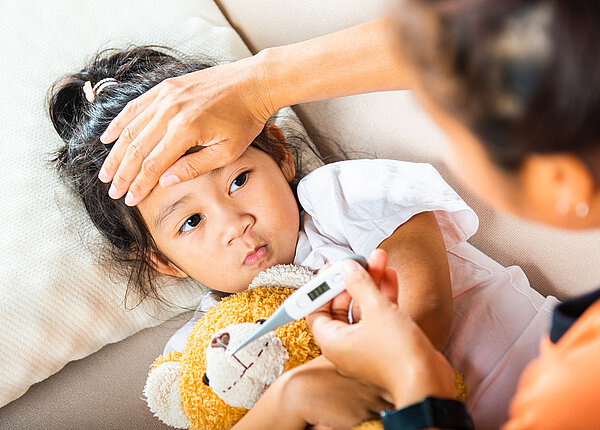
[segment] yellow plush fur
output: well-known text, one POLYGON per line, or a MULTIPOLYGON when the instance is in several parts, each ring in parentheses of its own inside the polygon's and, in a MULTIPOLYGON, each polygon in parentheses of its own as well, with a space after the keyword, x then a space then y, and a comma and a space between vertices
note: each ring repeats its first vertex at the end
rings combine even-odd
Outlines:
MULTIPOLYGON (((207 312, 195 325, 187 341, 186 347, 183 353, 172 353, 165 357, 159 356, 151 369, 167 361, 180 361, 182 366, 179 387, 183 409, 190 423, 190 428, 207 430, 228 429, 243 417, 247 411, 245 408, 229 406, 215 394, 211 388, 203 383, 203 378, 206 368, 205 352, 216 332, 230 325, 267 319, 295 289, 290 288, 276 287, 261 287, 247 290, 222 299, 218 304, 207 312)), ((285 371, 307 362, 321 353, 305 322, 303 319, 278 328, 275 333, 289 353, 289 358, 285 366, 285 371)), ((466 387, 457 373, 457 398, 462 399, 466 396, 466 387)), ((380 422, 374 421, 361 424, 356 429, 366 430, 371 429, 382 429, 380 422)))

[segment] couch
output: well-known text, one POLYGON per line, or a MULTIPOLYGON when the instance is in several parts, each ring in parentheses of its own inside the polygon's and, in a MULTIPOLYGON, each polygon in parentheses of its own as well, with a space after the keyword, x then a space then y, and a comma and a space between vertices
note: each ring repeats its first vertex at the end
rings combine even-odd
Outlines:
MULTIPOLYGON (((480 216, 480 231, 470 240, 473 244, 504 265, 520 265, 528 276, 533 287, 543 294, 563 298, 588 291, 596 287, 599 279, 600 232, 567 233, 515 219, 490 207, 471 194, 452 175, 443 162, 447 142, 443 134, 419 107, 408 90, 348 97, 299 105, 293 107, 322 153, 334 157, 338 155, 337 144, 351 155, 432 162, 480 216)), ((141 396, 148 368, 172 333, 188 318, 190 314, 183 314, 156 327, 143 330, 125 340, 106 346, 88 357, 69 363, 58 373, 31 387, 26 394, 0 409, 0 429, 154 429, 167 428, 152 416, 141 396)), ((346 0, 281 2, 276 0, 216 0, 218 6, 252 51, 308 39, 385 15, 388 5, 385 0, 346 0)))

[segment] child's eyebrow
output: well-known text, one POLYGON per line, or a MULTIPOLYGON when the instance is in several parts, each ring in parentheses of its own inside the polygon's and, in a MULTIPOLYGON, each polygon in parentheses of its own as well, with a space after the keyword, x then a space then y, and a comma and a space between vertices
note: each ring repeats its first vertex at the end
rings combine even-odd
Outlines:
MULTIPOLYGON (((157 230, 163 229, 165 227, 163 225, 168 216, 173 212, 180 206, 187 202, 191 195, 191 191, 173 202, 165 206, 160 210, 158 216, 154 219, 154 224, 157 230)), ((224 167, 217 168, 206 173, 204 175, 208 176, 212 176, 216 175, 224 170, 226 166, 222 166, 224 167)))
POLYGON ((189 198, 191 193, 189 193, 184 195, 180 198, 169 204, 163 207, 159 212, 158 216, 155 218, 154 223, 155 227, 159 230, 164 228, 163 224, 170 214, 176 210, 180 206, 184 204, 189 198))

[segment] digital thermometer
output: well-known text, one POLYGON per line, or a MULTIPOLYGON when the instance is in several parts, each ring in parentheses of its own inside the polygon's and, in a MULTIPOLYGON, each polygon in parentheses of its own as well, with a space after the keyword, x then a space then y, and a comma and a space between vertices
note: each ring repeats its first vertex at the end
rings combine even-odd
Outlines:
MULTIPOLYGON (((255 333, 237 347, 230 355, 233 355, 254 340, 275 329, 288 323, 302 318, 316 310, 334 298, 346 289, 341 270, 343 261, 340 261, 316 275, 313 279, 301 287, 289 296, 281 305, 265 322, 260 325, 255 333)), ((355 260, 366 269, 367 265, 366 258, 355 254, 345 258, 355 260)))

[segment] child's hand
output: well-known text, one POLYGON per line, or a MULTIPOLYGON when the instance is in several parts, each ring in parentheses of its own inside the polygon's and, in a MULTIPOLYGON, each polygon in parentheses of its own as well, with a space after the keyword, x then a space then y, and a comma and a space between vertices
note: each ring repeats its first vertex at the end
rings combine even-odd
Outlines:
POLYGON ((389 409, 392 405, 382 398, 382 392, 379 388, 356 379, 342 376, 336 370, 334 365, 322 355, 310 362, 284 373, 281 378, 285 388, 283 394, 284 398, 289 400, 284 408, 291 414, 302 419, 307 423, 321 427, 344 428, 350 428, 366 420, 379 418, 379 411, 389 409))

